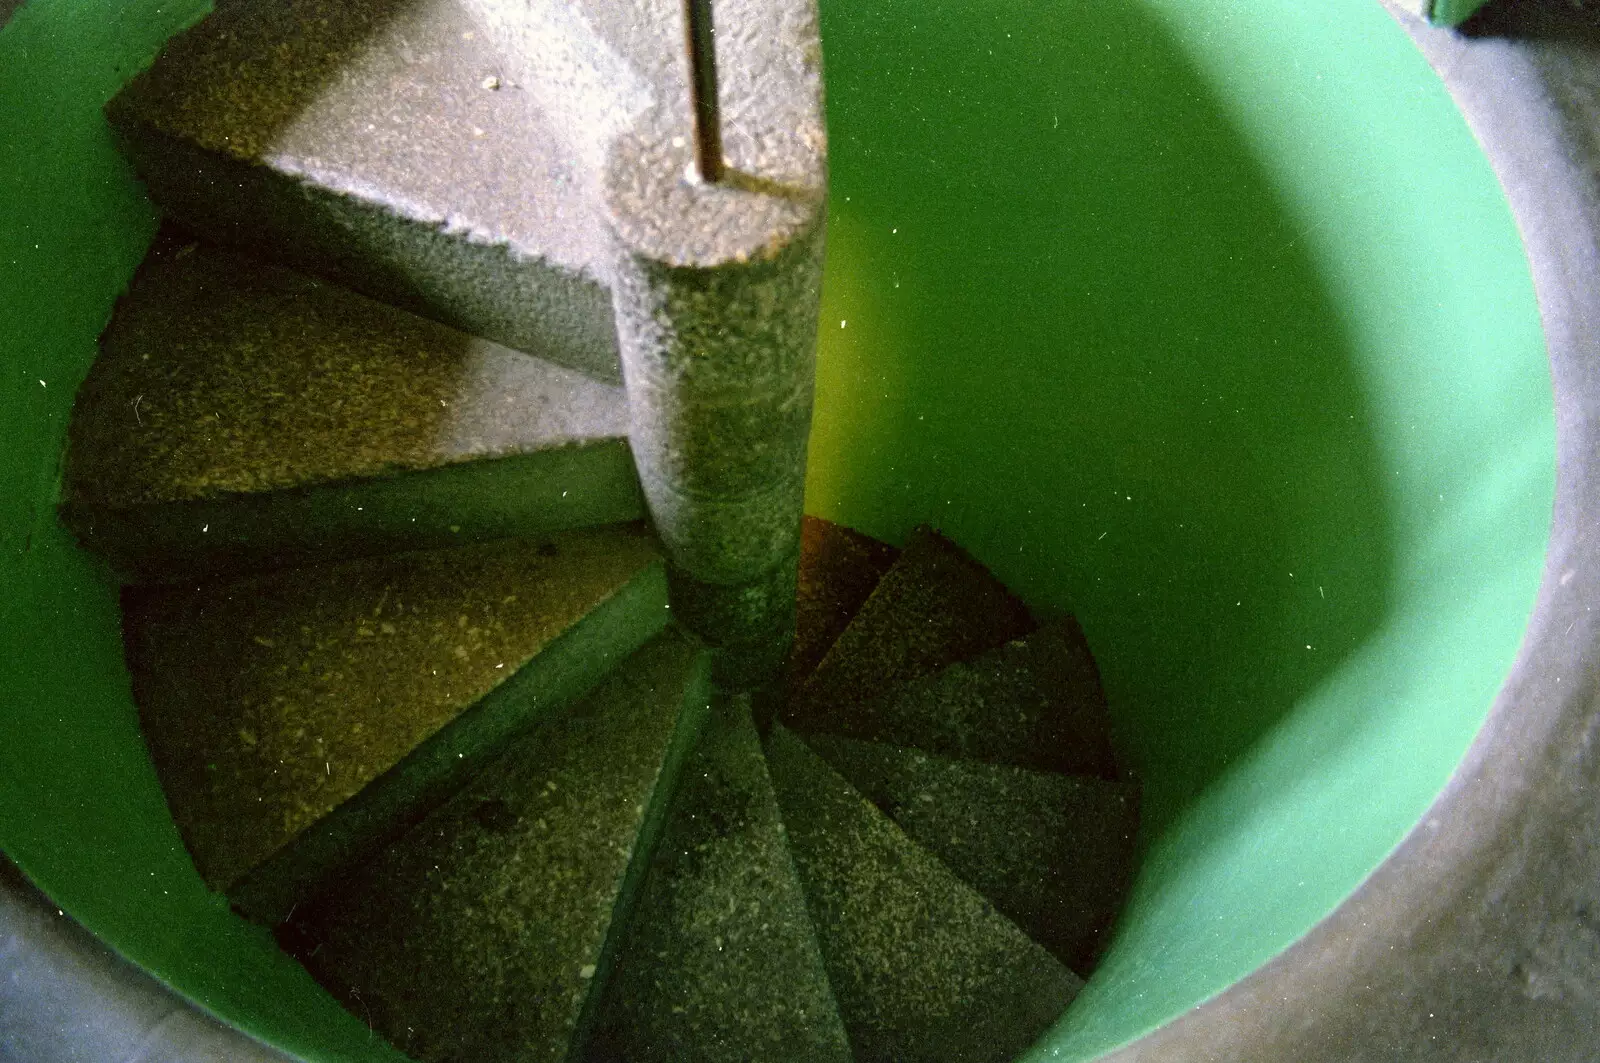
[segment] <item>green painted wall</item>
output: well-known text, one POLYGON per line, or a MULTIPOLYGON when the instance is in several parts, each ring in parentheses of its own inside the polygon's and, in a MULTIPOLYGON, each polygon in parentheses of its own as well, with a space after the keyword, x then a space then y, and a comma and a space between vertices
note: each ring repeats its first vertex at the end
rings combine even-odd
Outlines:
MULTIPOLYGON (((1075 607, 1101 659, 1124 746, 1150 782, 1149 860, 1105 966, 1039 1055, 1088 1059, 1210 996, 1285 947, 1348 894, 1420 816, 1475 733, 1514 654, 1540 573, 1554 487, 1551 395, 1527 267, 1495 180, 1445 94, 1393 20, 1371 0, 1083 0, 857 0, 824 4, 834 183, 810 509, 894 540, 931 518, 1042 607, 1075 607)), ((317 1060, 394 1058, 199 883, 171 825, 135 725, 117 639, 115 590, 55 525, 51 508, 66 415, 114 299, 153 229, 154 215, 111 148, 98 107, 200 4, 199 0, 32 0, 0 32, 0 692, 0 845, 77 917, 139 962, 240 1025, 317 1060)))
POLYGON ((1126 0, 1061 4, 1056 0, 882 0, 824 5, 833 199, 810 500, 811 509, 894 540, 930 517, 1036 603, 1076 609, 1100 660, 1125 746, 1144 773, 1151 825, 1148 862, 1110 955, 1042 1057, 1085 1059, 1200 1003, 1277 953, 1346 896, 1417 821, 1478 728, 1516 650, 1541 572, 1554 488, 1550 382, 1526 262, 1495 178, 1437 79, 1389 14, 1370 1, 1126 0))
POLYGON ((1486 4, 1487 0, 1433 0, 1429 13, 1429 20, 1437 25, 1452 26, 1459 25, 1486 4))

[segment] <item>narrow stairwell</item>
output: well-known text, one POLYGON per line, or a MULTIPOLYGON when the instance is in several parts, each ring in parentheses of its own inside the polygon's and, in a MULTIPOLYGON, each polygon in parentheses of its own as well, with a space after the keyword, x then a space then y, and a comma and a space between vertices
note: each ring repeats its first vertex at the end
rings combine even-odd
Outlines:
MULTIPOLYGON (((122 581, 126 654, 145 736, 177 827, 205 883, 263 926, 355 1015, 419 1063, 649 1060, 1003 1062, 1025 1050, 1067 1010, 1102 950, 1132 876, 1139 790, 1115 763, 1101 682, 1083 632, 1072 617, 1039 618, 956 545, 925 526, 901 550, 794 510, 810 397, 789 395, 791 365, 769 379, 779 434, 747 469, 696 437, 655 452, 649 408, 661 380, 633 375, 643 304, 661 327, 724 320, 760 333, 760 300, 805 281, 821 236, 802 226, 774 260, 649 265, 634 246, 619 267, 596 232, 605 199, 583 176, 595 158, 514 45, 508 6, 449 0, 339 5, 322 0, 225 0, 110 108, 121 140, 169 219, 111 323, 73 414, 61 517, 122 581), (663 515, 661 456, 719 470, 720 493, 679 492, 748 539, 704 534, 663 515), (740 309, 696 318, 672 301, 694 289, 740 309), (716 542, 750 562, 716 571, 716 542), (756 473, 788 461, 772 492, 756 473)), ((762 342, 810 358, 801 291, 762 342)), ((771 411, 720 400, 707 424, 754 433, 771 411)), ((783 2, 778 43, 816 33, 804 2, 783 2)), ((585 33, 622 33, 585 0, 536 9, 594 23, 585 33)), ((737 125, 728 130, 730 161, 743 165, 766 151, 737 125)))

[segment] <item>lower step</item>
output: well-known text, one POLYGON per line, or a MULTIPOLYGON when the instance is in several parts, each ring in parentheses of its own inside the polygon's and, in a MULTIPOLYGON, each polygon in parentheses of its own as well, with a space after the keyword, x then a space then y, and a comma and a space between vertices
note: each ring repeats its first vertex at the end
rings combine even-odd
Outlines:
POLYGON ((773 729, 767 744, 771 774, 832 984, 854 1052, 859 1063, 1007 1063, 1035 1042, 1064 1012, 1084 983, 897 827, 781 724, 773 729))
POLYGON ((851 1054, 786 840, 760 742, 745 699, 726 699, 719 704, 700 746, 688 766, 607 995, 589 1063, 850 1063, 851 1054))
POLYGON ((560 1063, 581 1058, 620 936, 666 810, 667 796, 703 722, 709 699, 707 658, 693 640, 671 628, 639 652, 569 714, 529 733, 466 790, 383 853, 301 910, 281 938, 324 985, 397 1047, 425 1063, 560 1063))
POLYGON ((806 743, 905 831, 1075 972, 1088 976, 1131 884, 1138 825, 1138 788, 1130 782, 1038 771, 968 760, 954 760, 894 746, 819 735, 806 737, 806 743))
POLYGON ((127 590, 124 603, 128 657, 144 731, 173 816, 204 880, 254 918, 274 923, 312 886, 449 794, 517 730, 585 693, 666 623, 665 579, 655 542, 640 526, 619 526, 530 541, 518 540, 287 570, 230 582, 127 590))

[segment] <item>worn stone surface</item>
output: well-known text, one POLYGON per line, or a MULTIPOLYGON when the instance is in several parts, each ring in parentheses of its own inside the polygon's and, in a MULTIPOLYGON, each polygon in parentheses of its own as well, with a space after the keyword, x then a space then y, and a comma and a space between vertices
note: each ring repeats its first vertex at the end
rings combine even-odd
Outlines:
POLYGON ((266 555, 322 533, 322 550, 355 549, 375 534, 386 549, 404 544, 377 532, 391 524, 425 544, 455 530, 534 533, 638 518, 644 510, 626 441, 626 401, 621 388, 391 308, 327 283, 167 233, 118 309, 75 407, 63 490, 64 514, 88 544, 138 565, 157 565, 161 558, 252 549, 266 555), (499 497, 443 509, 419 505, 407 476, 473 463, 486 495, 500 482, 516 491, 513 514, 499 497), (356 511, 362 518, 261 527, 247 544, 224 513, 213 531, 196 506, 218 509, 227 503, 246 505, 247 515, 281 509, 356 511), (262 502, 271 493, 289 493, 286 501, 262 502))
POLYGON ((124 601, 128 659, 145 734, 175 820, 205 881, 269 920, 312 881, 356 855, 430 800, 436 800, 524 723, 579 696, 666 621, 664 590, 655 543, 640 527, 628 526, 568 534, 540 542, 513 541, 289 570, 232 582, 127 591, 124 601))
POLYGON ((616 945, 611 928, 623 924, 662 817, 674 775, 689 752, 709 697, 704 659, 695 641, 671 628, 624 664, 614 676, 570 712, 526 735, 505 757, 447 805, 351 877, 327 891, 283 937, 318 979, 399 1048, 425 1063, 552 1063, 575 1058, 598 1003, 616 945))
POLYGON ((633 929, 618 959, 590 1057, 591 1063, 618 1061, 737 1063, 748 1060, 847 1063, 852 1058, 788 847, 761 749, 745 699, 730 699, 720 705, 684 775, 637 909, 633 929))
POLYGON ((985 1063, 1011 1060, 1033 1043, 1063 1012, 1083 983, 926 850, 921 848, 781 724, 772 730, 767 745, 772 778, 835 993, 857 1061, 890 1063, 985 1063))
POLYGON ((901 828, 1080 976, 1087 977, 1133 878, 1138 820, 1138 790, 1132 784, 940 757, 895 746, 820 735, 807 737, 807 743, 869 800, 891 817, 901 828))
POLYGON ((859 699, 844 713, 819 718, 818 728, 863 739, 914 747, 946 756, 1013 765, 1051 772, 1081 773, 1116 778, 1105 699, 1098 672, 1078 623, 1070 617, 1049 623, 1033 633, 964 662, 958 662, 878 700, 859 699))
POLYGON ((807 515, 802 522, 796 636, 789 663, 790 689, 795 689, 809 677, 900 553, 894 547, 844 526, 807 515))
MULTIPOLYGON (((675 152, 671 174, 675 179, 687 163, 691 134, 682 10, 674 0, 643 0, 623 5, 604 0, 536 0, 468 0, 508 56, 521 57, 521 78, 540 88, 573 155, 596 172, 604 168, 613 142, 638 129, 675 152)), ((714 14, 724 153, 729 168, 762 184, 818 188, 825 153, 819 40, 815 0, 718 0, 714 14)), ((686 219, 687 224, 705 232, 701 219, 686 219)))
POLYGON ((1028 610, 980 565, 947 539, 925 526, 914 531, 905 548, 787 709, 786 720, 796 728, 850 734, 849 721, 860 705, 882 699, 902 685, 1028 633, 1035 626, 1028 610))
POLYGON ((103 350, 80 394, 67 470, 66 499, 116 505, 186 500, 324 484, 469 460, 625 439, 627 402, 620 388, 389 307, 335 286, 222 249, 172 236, 145 264, 103 338, 103 350))
POLYGON ((543 97, 485 37, 482 29, 459 0, 219 0, 214 15, 173 41, 153 68, 134 80, 110 109, 126 150, 161 205, 207 233, 270 254, 462 329, 597 375, 618 378, 617 352, 608 292, 610 251, 596 205, 596 184, 573 167, 543 97))

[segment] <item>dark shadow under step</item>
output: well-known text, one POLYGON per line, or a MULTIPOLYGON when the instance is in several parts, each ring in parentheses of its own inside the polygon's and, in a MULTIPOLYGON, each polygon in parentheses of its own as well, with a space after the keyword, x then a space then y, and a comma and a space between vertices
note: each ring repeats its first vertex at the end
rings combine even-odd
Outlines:
POLYGON ((204 880, 254 917, 275 922, 315 883, 444 798, 522 726, 586 692, 666 623, 665 580, 654 540, 639 525, 575 532, 540 542, 512 541, 288 570, 231 582, 128 590, 124 596, 127 652, 144 732, 176 823, 204 880))
POLYGON ((1138 793, 1132 784, 933 756, 915 750, 821 735, 807 737, 807 743, 902 829, 1082 977, 1088 975, 1132 880, 1138 820, 1138 793))
POLYGON ((784 833, 760 744, 745 699, 730 699, 719 705, 685 774, 610 984, 590 1063, 744 1063, 849 1063, 851 1055, 784 833))
POLYGON ((789 686, 795 690, 812 673, 900 554, 895 548, 845 526, 810 516, 803 517, 798 585, 796 637, 789 665, 789 686))
POLYGON ((883 698, 901 685, 1028 633, 1036 626, 1025 605, 1006 590, 988 571, 943 536, 925 526, 914 531, 907 544, 786 710, 785 720, 806 730, 835 730, 837 721, 852 715, 857 704, 883 698))
POLYGON ((978 760, 1051 772, 1090 774, 1113 780, 1117 774, 1110 739, 1110 722, 1098 671, 1077 621, 1069 617, 1049 623, 1031 634, 907 684, 885 697, 833 701, 831 709, 814 711, 803 720, 806 729, 911 747, 954 758, 978 760))
POLYGON ((1024 1051, 1063 1013, 1083 982, 929 853, 914 842, 781 724, 773 729, 767 745, 771 775, 831 981, 857 1061, 873 1063, 1002 1063, 1024 1051))
POLYGON ((297 917, 281 938, 323 984, 398 1047, 425 1063, 550 1063, 581 1058, 581 1045, 596 1013, 622 925, 665 814, 675 772, 680 771, 706 713, 709 695, 707 657, 690 638, 671 628, 638 653, 572 712, 529 733, 467 789, 347 880, 337 883, 297 917))
POLYGON ((520 534, 531 535, 640 518, 644 504, 627 442, 627 405, 620 387, 465 334, 317 280, 186 239, 169 230, 122 299, 74 409, 63 493, 63 517, 88 547, 107 556, 124 575, 142 579, 175 578, 520 534))

